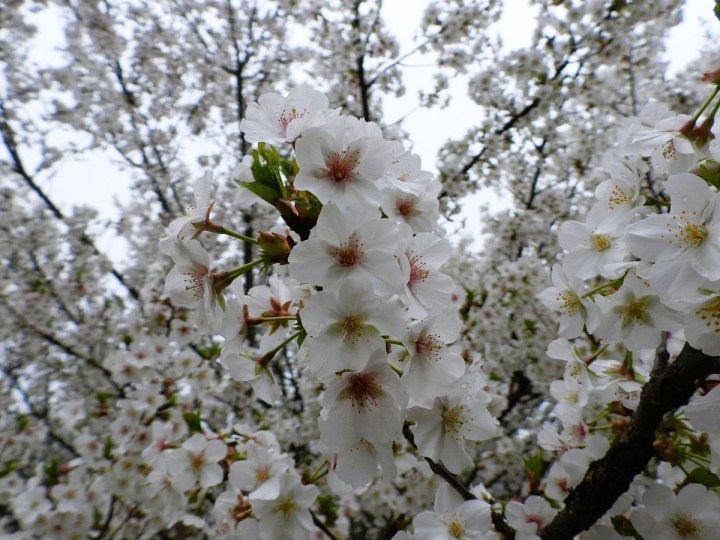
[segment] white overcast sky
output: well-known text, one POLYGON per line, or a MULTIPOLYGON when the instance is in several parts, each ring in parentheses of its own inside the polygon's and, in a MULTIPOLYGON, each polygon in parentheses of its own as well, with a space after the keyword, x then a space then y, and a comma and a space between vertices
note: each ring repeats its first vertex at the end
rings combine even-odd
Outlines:
MULTIPOLYGON (((128 198, 129 172, 117 170, 108 160, 97 155, 81 158, 72 155, 64 159, 56 176, 41 182, 51 197, 63 208, 68 209, 74 204, 85 203, 98 209, 102 218, 113 220, 120 215, 114 201, 128 198)), ((414 151, 422 156, 424 168, 435 172, 435 156, 440 145, 450 138, 460 138, 475 121, 468 113, 477 107, 466 99, 463 79, 455 79, 452 88, 457 97, 451 106, 442 110, 415 109, 405 120, 404 127, 411 137, 414 151)), ((672 31, 668 46, 668 58, 671 63, 671 71, 679 70, 688 60, 694 59, 710 28, 720 27, 720 23, 712 16, 712 3, 707 0, 688 0, 684 13, 684 22, 672 31)), ((507 49, 511 50, 529 45, 534 27, 533 12, 527 0, 507 0, 504 15, 497 28, 507 49)), ((389 27, 401 42, 403 51, 411 50, 426 1, 386 0, 383 5, 383 11, 389 27)), ((386 101, 386 115, 389 122, 414 110, 418 88, 431 88, 433 68, 429 66, 409 69, 405 72, 406 98, 386 101)), ((461 231, 477 239, 480 233, 478 208, 482 201, 493 201, 493 205, 503 204, 488 193, 482 193, 465 199, 463 216, 466 221, 461 231)), ((55 22, 50 17, 41 21, 41 31, 46 37, 47 49, 38 52, 47 58, 48 50, 62 41, 55 22)), ((122 258, 124 242, 109 231, 101 235, 99 247, 116 258, 122 258)), ((409 60, 410 64, 422 64, 422 58, 409 60)), ((454 233, 458 229, 453 225, 449 230, 454 233)), ((198 166, 198 176, 203 173, 198 166)))

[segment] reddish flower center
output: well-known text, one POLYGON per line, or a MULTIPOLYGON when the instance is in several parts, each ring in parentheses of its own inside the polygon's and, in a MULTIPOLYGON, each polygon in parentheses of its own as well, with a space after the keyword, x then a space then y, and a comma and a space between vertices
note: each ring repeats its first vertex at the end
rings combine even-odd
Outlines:
POLYGON ((426 266, 425 263, 420 256, 415 255, 411 254, 409 258, 410 270, 410 276, 409 280, 408 285, 411 285, 419 283, 425 280, 429 274, 429 271, 424 268, 426 266))
POLYGON ((358 265, 362 256, 362 245, 358 240, 354 234, 346 241, 337 248, 336 248, 334 257, 338 265, 344 268, 352 268, 358 265))
POLYGON ((383 392, 381 386, 376 383, 372 374, 362 373, 357 373, 349 377, 347 384, 339 396, 346 399, 349 398, 352 402, 352 406, 361 409, 368 405, 376 406, 378 398, 383 397, 383 392))
POLYGON ((417 210, 413 201, 409 199, 401 199, 396 202, 396 209, 398 213, 404 217, 412 217, 418 214, 417 210))
POLYGON ((356 174, 355 168, 358 166, 358 152, 345 152, 334 154, 326 160, 326 165, 325 174, 328 179, 336 184, 341 184, 352 181, 356 174))

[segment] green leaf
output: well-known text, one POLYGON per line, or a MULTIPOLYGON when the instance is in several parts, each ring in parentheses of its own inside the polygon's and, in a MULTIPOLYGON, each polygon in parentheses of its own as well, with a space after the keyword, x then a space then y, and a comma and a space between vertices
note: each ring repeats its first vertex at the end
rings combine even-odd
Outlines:
POLYGON ((687 481, 691 483, 697 483, 709 488, 720 487, 720 478, 708 469, 703 467, 697 467, 687 476, 687 481))
POLYGON ((190 433, 200 433, 202 432, 200 415, 200 411, 195 412, 189 411, 183 412, 183 417, 188 427, 190 433))
POLYGON ((716 0, 714 9, 714 13, 716 17, 719 21, 720 19, 720 0, 716 0))
POLYGON ((287 191, 283 177, 280 157, 276 150, 272 145, 268 145, 264 143, 259 143, 258 148, 253 151, 253 162, 250 168, 253 175, 253 182, 236 179, 236 183, 248 189, 262 199, 274 206, 276 206, 278 199, 287 199, 287 191))
POLYGON ((528 475, 536 479, 538 479, 542 477, 544 466, 543 454, 541 450, 538 450, 535 454, 528 458, 523 459, 525 469, 528 475))

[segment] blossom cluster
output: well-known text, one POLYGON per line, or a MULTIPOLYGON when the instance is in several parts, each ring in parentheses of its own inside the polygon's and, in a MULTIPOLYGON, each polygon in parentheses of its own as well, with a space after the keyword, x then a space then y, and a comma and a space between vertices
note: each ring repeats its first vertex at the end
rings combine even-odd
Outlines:
MULTIPOLYGON (((457 284, 440 270, 452 251, 438 220, 439 183, 420 167, 420 159, 396 141, 385 141, 377 124, 329 110, 327 98, 308 86, 300 86, 285 96, 266 94, 250 106, 241 126, 248 141, 259 143, 252 160, 244 162, 234 174, 236 182, 276 209, 286 223, 250 239, 212 221, 211 174, 206 174, 195 185, 196 204, 171 224, 159 248, 176 263, 167 277, 165 291, 175 304, 194 310, 198 322, 224 339, 219 361, 236 381, 250 382, 257 397, 271 404, 279 397, 278 373, 271 365, 282 350, 298 360, 303 375, 323 388, 317 420, 320 432, 320 450, 329 462, 330 484, 336 492, 366 486, 380 468, 385 481, 397 476, 393 447, 408 434, 419 455, 441 462, 455 474, 473 465, 464 442, 486 440, 495 434, 495 422, 487 410, 482 373, 466 373, 465 361, 453 346, 462 328, 455 304, 457 284), (203 231, 234 236, 259 246, 260 258, 230 271, 213 271, 210 256, 197 238, 203 231), (259 264, 273 271, 266 284, 244 291, 240 277, 259 264), (286 144, 293 157, 282 157, 270 144, 286 144), (296 339, 299 348, 290 354, 287 350, 296 339), (402 431, 408 422, 410 433, 402 431)), ((256 488, 239 484, 234 486, 248 496, 253 518, 239 517, 238 523, 258 518, 262 538, 279 538, 265 523, 256 488)), ((260 489, 264 497, 285 497, 288 485, 281 490, 260 489)), ((300 520, 292 530, 307 532, 310 522, 300 520)), ((269 467, 275 458, 269 454, 259 461, 269 467)), ((288 507, 308 507, 294 500, 288 507)))
MULTIPOLYGON (((646 106, 637 118, 629 118, 620 131, 617 148, 604 154, 601 167, 604 179, 595 190, 595 199, 583 221, 566 221, 559 227, 558 240, 565 253, 552 270, 552 286, 539 293, 542 301, 560 315, 559 338, 550 344, 547 355, 565 364, 563 379, 552 382, 549 390, 557 401, 552 411, 562 427, 548 421, 538 435, 539 445, 557 457, 545 476, 544 494, 560 503, 580 483, 590 463, 602 457, 639 403, 642 389, 657 364, 658 353, 678 354, 684 342, 710 356, 720 355, 720 192, 720 147, 712 129, 717 103, 700 124, 699 119, 717 93, 717 89, 694 117, 675 115, 656 102, 646 106)), ((687 421, 677 416, 667 420, 668 430, 654 442, 662 463, 659 480, 672 487, 683 482, 689 484, 677 494, 663 485, 645 486, 640 476, 634 483, 635 505, 628 498, 618 503, 610 515, 629 518, 625 532, 633 529, 644 538, 677 533, 678 537, 706 538, 718 525, 719 498, 706 487, 685 479, 690 467, 700 471, 717 471, 717 443, 703 443, 693 428, 709 433, 711 442, 717 440, 720 424, 696 419, 714 396, 697 396, 687 410, 687 421)), ((593 529, 594 538, 620 538, 608 520, 593 529)))

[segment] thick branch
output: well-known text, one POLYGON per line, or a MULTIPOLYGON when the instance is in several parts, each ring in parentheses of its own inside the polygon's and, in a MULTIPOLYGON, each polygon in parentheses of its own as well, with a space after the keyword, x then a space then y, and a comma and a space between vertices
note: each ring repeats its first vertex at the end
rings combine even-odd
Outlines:
POLYGON ((653 370, 649 381, 643 389, 638 407, 629 426, 604 457, 591 465, 584 479, 565 499, 565 508, 540 533, 542 540, 569 540, 592 525, 609 510, 618 497, 626 491, 637 474, 642 471, 654 454, 653 446, 656 430, 666 414, 686 404, 697 388, 696 381, 705 379, 709 374, 720 373, 720 357, 708 356, 686 344, 678 358, 664 370, 660 368, 653 370))

